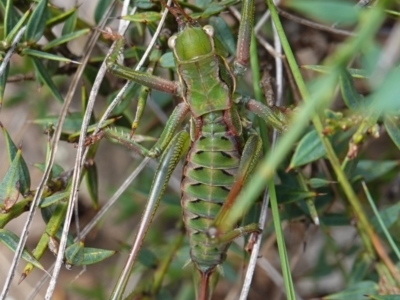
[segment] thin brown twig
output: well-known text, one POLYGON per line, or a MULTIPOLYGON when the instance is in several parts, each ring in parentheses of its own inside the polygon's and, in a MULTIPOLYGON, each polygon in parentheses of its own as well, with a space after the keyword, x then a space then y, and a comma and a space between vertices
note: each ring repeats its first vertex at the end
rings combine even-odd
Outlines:
POLYGON ((355 36, 355 33, 346 30, 334 28, 329 26, 314 22, 303 18, 292 14, 278 7, 276 7, 279 14, 280 15, 284 17, 293 21, 312 28, 319 30, 330 32, 334 34, 345 36, 355 36))

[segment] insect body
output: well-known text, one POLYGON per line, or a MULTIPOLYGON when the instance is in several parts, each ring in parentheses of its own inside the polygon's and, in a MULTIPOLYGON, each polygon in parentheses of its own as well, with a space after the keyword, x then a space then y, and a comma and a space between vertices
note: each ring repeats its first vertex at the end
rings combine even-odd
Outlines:
MULTIPOLYGON (((179 17, 180 29, 178 33, 170 38, 168 44, 173 53, 176 64, 179 82, 173 82, 131 70, 115 63, 115 55, 110 57, 108 63, 109 71, 121 77, 130 79, 152 88, 179 95, 184 100, 174 110, 158 142, 149 150, 131 141, 130 146, 144 155, 155 158, 161 155, 160 164, 153 182, 147 206, 132 250, 133 254, 132 264, 149 225, 155 209, 163 194, 170 176, 180 159, 186 154, 181 186, 182 194, 181 201, 185 226, 189 237, 191 259, 198 271, 199 279, 197 294, 198 300, 211 299, 214 279, 217 275, 216 269, 225 259, 227 250, 232 240, 245 233, 259 232, 258 224, 254 223, 217 232, 214 226, 229 207, 225 200, 230 197, 230 190, 238 192, 252 171, 258 160, 261 150, 261 139, 241 114, 239 110, 248 109, 281 131, 285 129, 285 123, 268 107, 256 101, 235 93, 236 78, 234 74, 242 72, 248 60, 248 51, 252 25, 253 5, 252 1, 245 1, 244 5, 246 9, 242 13, 242 20, 249 20, 242 23, 239 38, 239 46, 234 67, 229 66, 225 58, 223 50, 218 47, 218 42, 214 36, 214 29, 209 25, 202 27, 187 17, 185 21, 179 17), (175 133, 187 114, 190 114, 190 135, 184 131, 175 133)), ((126 280, 122 275, 113 294, 113 299, 120 299, 126 280)))

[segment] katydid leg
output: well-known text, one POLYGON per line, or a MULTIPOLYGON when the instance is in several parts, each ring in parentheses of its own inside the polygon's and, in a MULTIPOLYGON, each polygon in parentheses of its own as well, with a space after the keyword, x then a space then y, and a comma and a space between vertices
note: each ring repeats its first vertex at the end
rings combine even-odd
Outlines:
POLYGON ((169 118, 165 127, 160 137, 153 147, 149 150, 138 143, 135 142, 130 139, 124 138, 113 134, 112 130, 106 130, 106 135, 113 139, 114 139, 130 148, 140 154, 147 157, 154 158, 159 157, 164 150, 168 146, 176 131, 178 126, 180 125, 189 111, 189 107, 183 102, 175 108, 173 112, 169 118))
POLYGON ((287 117, 284 112, 281 111, 280 108, 275 106, 273 107, 268 106, 256 100, 247 97, 239 96, 238 102, 246 107, 246 109, 255 114, 266 122, 267 125, 271 126, 276 129, 280 132, 283 132, 287 130, 287 123, 288 125, 287 117))
POLYGON ((238 41, 237 45, 236 56, 233 66, 233 70, 235 75, 241 76, 245 71, 248 65, 250 56, 250 45, 251 37, 253 33, 254 13, 254 0, 244 0, 242 7, 241 18, 238 37, 238 41))
POLYGON ((120 37, 113 53, 108 57, 106 62, 108 71, 118 77, 138 83, 147 87, 171 94, 180 95, 180 86, 178 82, 167 80, 157 76, 140 71, 135 71, 130 68, 118 64, 118 59, 120 52, 124 45, 124 39, 120 37))
POLYGON ((122 299, 123 294, 131 271, 141 247, 147 231, 151 223, 157 208, 166 188, 171 175, 181 158, 185 155, 189 148, 190 142, 189 134, 185 131, 179 131, 169 143, 160 160, 151 188, 148 201, 144 212, 141 219, 139 228, 134 241, 127 263, 116 284, 110 299, 117 300, 122 299))

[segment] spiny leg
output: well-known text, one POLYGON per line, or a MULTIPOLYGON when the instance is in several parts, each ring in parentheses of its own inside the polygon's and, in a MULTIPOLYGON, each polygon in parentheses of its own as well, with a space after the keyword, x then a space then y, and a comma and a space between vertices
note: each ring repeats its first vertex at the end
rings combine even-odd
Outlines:
POLYGON ((113 52, 109 55, 106 61, 108 71, 114 75, 118 77, 138 83, 147 87, 171 94, 176 95, 180 95, 180 86, 178 82, 167 80, 157 76, 140 71, 136 71, 124 66, 118 64, 118 58, 124 45, 124 38, 121 36, 116 37, 117 43, 115 48, 113 52))
POLYGON ((190 142, 189 134, 185 131, 179 131, 168 144, 167 148, 163 153, 158 167, 156 171, 150 191, 149 198, 144 212, 141 219, 139 228, 137 233, 127 262, 115 286, 110 299, 116 300, 122 299, 123 294, 133 266, 138 254, 147 231, 160 201, 164 193, 171 175, 176 166, 182 157, 185 155, 189 148, 190 142))
POLYGON ((235 75, 242 76, 246 70, 249 62, 250 54, 250 49, 251 37, 253 33, 254 15, 254 0, 244 0, 241 10, 241 18, 239 30, 237 46, 236 53, 236 57, 233 64, 233 70, 235 75))
POLYGON ((131 149, 144 156, 152 158, 157 158, 164 150, 169 144, 175 133, 177 128, 182 122, 189 111, 189 107, 183 102, 178 104, 174 110, 169 118, 165 127, 160 137, 154 146, 149 150, 141 145, 133 141, 129 138, 118 136, 110 129, 106 129, 105 134, 109 137, 116 140, 121 143, 125 145, 131 149))

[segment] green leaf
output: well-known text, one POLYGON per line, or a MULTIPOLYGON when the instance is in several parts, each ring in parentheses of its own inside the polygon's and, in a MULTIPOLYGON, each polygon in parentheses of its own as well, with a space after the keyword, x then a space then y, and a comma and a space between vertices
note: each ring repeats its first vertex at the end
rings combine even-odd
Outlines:
POLYGON ((346 105, 349 109, 355 110, 361 107, 363 101, 363 97, 356 91, 352 77, 348 71, 344 69, 342 69, 339 78, 339 82, 343 99, 346 105))
POLYGON ((112 0, 99 0, 94 13, 94 19, 96 24, 99 24, 100 21, 104 15, 112 0))
POLYGON ((66 262, 67 264, 80 266, 83 265, 88 265, 97 263, 111 256, 117 252, 115 251, 107 250, 95 248, 90 248, 84 247, 84 242, 77 242, 67 248, 65 252, 66 262))
POLYGON ((18 178, 20 187, 19 189, 21 194, 25 195, 29 191, 31 182, 30 177, 29 171, 25 161, 21 155, 21 150, 15 145, 7 131, 0 121, 0 128, 2 129, 6 144, 8 159, 10 163, 14 163, 16 156, 18 155, 20 156, 18 164, 18 178))
POLYGON ((82 263, 82 265, 88 265, 97 263, 109 257, 110 257, 116 253, 116 251, 96 248, 91 248, 85 247, 84 250, 84 257, 82 263))
POLYGON ((44 46, 43 45, 42 50, 48 50, 54 47, 68 42, 86 34, 90 32, 90 29, 84 29, 64 35, 58 38, 53 40, 44 46))
POLYGON ((377 294, 378 290, 378 284, 372 281, 364 281, 356 284, 338 293, 332 294, 322 298, 325 300, 350 300, 348 299, 355 300, 364 300, 368 299, 364 296, 367 294, 377 294))
POLYGON ((31 44, 35 43, 42 37, 46 24, 44 21, 46 19, 47 11, 47 5, 48 1, 46 0, 40 0, 39 4, 36 6, 28 22, 27 27, 25 33, 25 38, 27 42, 31 44))
POLYGON ((161 14, 157 12, 150 12, 152 11, 149 12, 137 13, 133 15, 130 15, 122 16, 121 19, 126 20, 133 22, 151 23, 153 23, 159 21, 161 18, 161 14))
POLYGON ((58 9, 56 11, 54 8, 50 8, 51 12, 52 10, 52 15, 55 14, 55 16, 51 18, 46 21, 46 26, 48 27, 52 27, 56 25, 60 24, 65 21, 69 19, 72 14, 76 13, 77 8, 73 8, 65 12, 58 9))
POLYGON ((68 63, 73 63, 80 64, 79 62, 71 60, 67 58, 57 55, 49 53, 31 49, 26 48, 21 51, 21 53, 24 55, 28 55, 33 58, 40 58, 57 61, 68 63))
POLYGON ((358 14, 359 10, 353 3, 349 1, 339 0, 332 1, 322 0, 304 0, 300 1, 296 0, 285 1, 285 6, 297 11, 313 19, 329 23, 337 23, 352 24, 356 22, 358 18, 358 14))
POLYGON ((166 52, 166 53, 162 55, 159 61, 161 67, 165 68, 169 68, 173 69, 176 67, 175 62, 175 60, 172 52, 166 52))
POLYGON ((277 197, 279 200, 279 204, 285 204, 299 201, 300 200, 311 198, 314 198, 318 195, 314 192, 310 191, 306 191, 292 188, 288 186, 281 185, 277 185, 276 188, 277 197))
POLYGON ((47 197, 40 202, 39 207, 42 208, 47 207, 53 204, 57 203, 61 201, 65 201, 69 198, 70 194, 69 190, 68 192, 58 193, 55 194, 48 197, 47 197))
POLYGON ((32 57, 32 61, 34 65, 36 71, 41 81, 46 85, 47 85, 50 90, 51 94, 60 102, 62 103, 64 100, 47 71, 45 67, 43 65, 40 60, 37 59, 32 57))
POLYGON ((360 160, 357 166, 353 176, 362 176, 365 182, 369 182, 379 178, 394 169, 394 168, 399 166, 400 162, 398 161, 384 161, 364 160, 360 160))
MULTIPOLYGON (((74 112, 69 114, 68 114, 63 125, 62 131, 66 133, 70 134, 77 131, 81 128, 82 122, 82 114, 79 112, 74 112)), ((59 116, 49 116, 40 119, 36 119, 32 121, 34 124, 45 125, 52 124, 56 125, 57 124, 59 120, 59 116)))
POLYGON ((224 49, 226 49, 231 55, 235 55, 236 51, 236 47, 235 40, 229 27, 223 18, 214 16, 209 19, 209 24, 213 26, 215 30, 215 35, 220 43, 223 45, 224 49))
POLYGON ((20 30, 25 22, 31 14, 32 12, 32 8, 33 7, 29 8, 21 18, 19 18, 18 22, 11 30, 8 35, 5 35, 6 37, 5 43, 9 45, 11 45, 11 44, 19 30, 20 30))
POLYGON ((18 22, 19 17, 17 11, 16 11, 12 0, 7 0, 5 8, 4 17, 4 37, 7 37, 12 30, 18 22))
POLYGON ((67 19, 65 22, 62 30, 62 34, 63 36, 71 33, 75 30, 77 22, 78 16, 78 14, 76 8, 75 8, 73 12, 67 19))
MULTIPOLYGON (((332 67, 320 65, 302 65, 301 68, 314 71, 316 72, 323 73, 325 74, 330 72, 332 67)), ((364 79, 369 77, 368 73, 365 70, 361 69, 347 68, 346 70, 353 78, 357 78, 364 79)))
POLYGON ((17 154, 14 160, 3 179, 0 183, 0 213, 9 211, 17 201, 19 197, 20 191, 20 182, 18 174, 18 168, 20 160, 20 155, 17 154))
POLYGON ((97 210, 99 206, 98 203, 99 196, 98 191, 99 190, 98 183, 98 176, 96 163, 92 159, 92 163, 88 164, 87 163, 86 170, 87 170, 86 177, 86 182, 91 200, 92 200, 93 208, 97 210))
POLYGON ((319 159, 325 156, 326 152, 320 139, 317 132, 313 128, 313 130, 307 133, 301 140, 296 148, 295 152, 293 155, 289 168, 292 169, 319 159))
POLYGON ((398 101, 398 96, 400 93, 400 85, 398 80, 400 77, 400 67, 397 68, 388 73, 383 79, 383 82, 379 86, 379 88, 371 95, 367 97, 371 103, 369 109, 374 112, 379 113, 390 113, 400 110, 400 101, 398 101))
MULTIPOLYGON (((387 207, 379 211, 379 214, 382 220, 384 225, 387 229, 391 227, 399 222, 400 210, 400 202, 393 205, 387 207)), ((377 218, 375 216, 371 218, 371 224, 375 229, 378 233, 383 232, 382 228, 379 223, 377 218)))
POLYGON ((384 124, 387 132, 390 137, 399 150, 400 148, 400 118, 399 116, 385 115, 384 120, 384 124))
MULTIPOLYGON (((8 248, 14 252, 16 251, 20 238, 12 232, 7 230, 8 229, 0 229, 0 241, 4 243, 8 248)), ((36 267, 42 270, 45 270, 43 266, 25 249, 24 249, 22 253, 22 258, 29 263, 33 264, 36 267)))
POLYGON ((310 187, 314 189, 323 187, 328 186, 333 183, 337 183, 333 181, 329 181, 325 179, 321 178, 311 178, 309 181, 309 183, 310 187))

